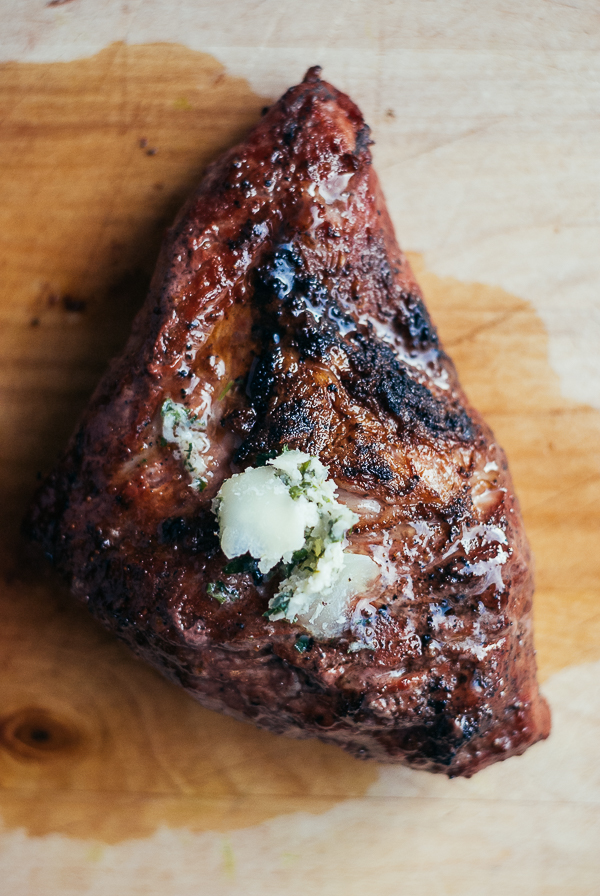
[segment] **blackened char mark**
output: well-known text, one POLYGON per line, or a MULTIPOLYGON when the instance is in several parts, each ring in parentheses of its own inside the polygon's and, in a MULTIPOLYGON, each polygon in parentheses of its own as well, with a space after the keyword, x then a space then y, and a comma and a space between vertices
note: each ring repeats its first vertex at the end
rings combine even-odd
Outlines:
POLYGON ((297 122, 292 121, 287 128, 283 131, 282 138, 285 145, 289 147, 292 143, 298 131, 299 126, 297 122))
POLYGON ((367 150, 369 146, 374 144, 374 142, 370 137, 371 130, 367 124, 363 124, 363 126, 357 131, 354 153, 357 157, 367 150))
POLYGON ((306 437, 311 435, 316 428, 317 422, 314 418, 311 406, 308 401, 299 398, 294 400, 281 402, 271 413, 266 413, 245 442, 241 445, 236 454, 236 462, 244 460, 248 457, 274 452, 274 456, 282 450, 283 446, 293 447, 300 444, 306 445, 306 437))
POLYGON ((282 243, 262 265, 255 270, 253 281, 254 302, 263 307, 270 305, 276 299, 283 301, 288 296, 296 291, 296 281, 297 271, 302 267, 302 258, 296 252, 291 244, 282 243))
POLYGON ((353 396, 376 411, 378 403, 387 412, 394 415, 407 427, 420 425, 437 436, 452 436, 462 441, 471 441, 474 437, 474 426, 466 411, 460 406, 448 406, 434 397, 426 387, 413 379, 404 365, 400 363, 391 347, 374 336, 367 337, 358 332, 347 350, 353 369, 353 375, 347 375, 344 379, 344 385, 353 396))
POLYGON ((312 415, 309 403, 301 398, 280 404, 271 416, 271 441, 276 444, 284 444, 295 440, 312 432, 315 427, 315 422, 312 415))
POLYGON ((281 350, 276 347, 267 350, 261 355, 253 360, 248 374, 246 386, 246 393, 255 411, 259 414, 265 414, 277 379, 277 370, 281 363, 281 350))
POLYGON ((396 315, 395 322, 396 327, 413 347, 422 350, 431 347, 437 348, 439 342, 438 335, 423 301, 420 296, 409 293, 402 293, 402 304, 396 315))
POLYGON ((202 553, 209 557, 214 555, 219 550, 219 543, 215 516, 207 511, 191 518, 176 516, 165 519, 159 526, 159 541, 165 545, 177 545, 179 549, 187 550, 191 553, 202 553))
POLYGON ((390 745, 398 746, 410 758, 416 758, 418 754, 440 767, 449 767, 453 762, 459 750, 477 734, 479 727, 477 719, 472 717, 461 724, 454 714, 445 710, 445 701, 440 701, 437 706, 429 706, 430 711, 433 710, 433 718, 425 724, 406 728, 382 739, 390 745))
POLYGON ((445 701, 441 701, 439 705, 435 707, 437 711, 432 722, 425 726, 421 736, 424 747, 423 753, 435 762, 445 766, 451 765, 459 749, 473 738, 479 730, 479 725, 475 717, 458 720, 454 713, 445 711, 445 701))
POLYGON ((385 482, 390 482, 394 477, 392 470, 373 445, 363 446, 356 446, 354 453, 354 462, 342 465, 342 472, 348 479, 374 483, 385 482))
POLYGON ((230 430, 240 436, 248 435, 251 431, 256 422, 256 413, 253 407, 236 407, 221 419, 221 425, 225 428, 230 430))
POLYGON ((320 326, 314 326, 309 318, 303 325, 299 326, 296 335, 297 344, 300 351, 300 357, 301 361, 306 361, 312 359, 322 360, 331 348, 339 344, 339 339, 332 330, 332 326, 325 322, 320 326))
POLYGON ((353 329, 354 322, 318 278, 303 271, 303 259, 292 244, 284 244, 254 273, 254 302, 261 310, 260 320, 254 328, 259 341, 264 346, 284 342, 300 350, 300 358, 303 362, 312 357, 321 361, 331 347, 343 345, 341 330, 353 329))
POLYGON ((396 278, 402 266, 401 258, 391 258, 382 232, 374 232, 368 231, 366 237, 368 250, 362 254, 358 263, 361 282, 371 284, 378 299, 378 309, 380 316, 399 332, 407 346, 419 351, 434 350, 436 357, 439 350, 438 335, 419 292, 411 292, 401 289, 396 278))
MULTIPOLYGON (((331 407, 325 382, 320 402, 314 392, 310 404, 301 398, 289 396, 290 382, 286 382, 286 360, 295 355, 299 367, 315 361, 327 363, 333 349, 346 355, 351 364, 337 368, 342 384, 353 398, 376 415, 394 415, 406 430, 424 429, 435 436, 470 441, 474 436, 474 427, 467 413, 457 401, 451 403, 438 400, 427 387, 413 378, 408 367, 398 359, 392 346, 377 337, 372 329, 358 324, 348 315, 319 279, 302 271, 302 258, 292 244, 284 243, 256 270, 254 278, 254 302, 258 312, 253 331, 260 353, 253 361, 247 378, 246 391, 254 416, 254 426, 237 454, 240 460, 285 444, 301 443, 319 425, 318 408, 331 407)), ((424 347, 437 345, 437 336, 420 298, 405 294, 399 313, 412 343, 424 347)), ((389 482, 394 475, 373 446, 348 464, 348 474, 370 482, 389 482)), ((380 257, 374 267, 383 287, 392 279, 387 258, 380 257)), ((299 371, 298 379, 308 378, 299 371)))

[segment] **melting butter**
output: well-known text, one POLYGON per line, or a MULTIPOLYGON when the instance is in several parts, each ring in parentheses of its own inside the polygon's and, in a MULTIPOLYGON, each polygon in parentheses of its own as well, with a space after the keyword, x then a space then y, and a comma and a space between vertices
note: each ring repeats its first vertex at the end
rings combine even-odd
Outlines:
POLYGON ((258 563, 260 571, 266 574, 278 567, 285 574, 277 592, 270 602, 267 613, 272 621, 285 620, 300 622, 317 637, 334 637, 347 628, 351 599, 366 589, 379 573, 379 567, 371 557, 346 551, 348 530, 360 519, 358 515, 336 499, 336 484, 328 478, 328 469, 317 458, 300 451, 284 451, 279 457, 269 460, 265 467, 251 468, 226 480, 212 505, 219 523, 221 548, 229 559, 249 553, 258 563))

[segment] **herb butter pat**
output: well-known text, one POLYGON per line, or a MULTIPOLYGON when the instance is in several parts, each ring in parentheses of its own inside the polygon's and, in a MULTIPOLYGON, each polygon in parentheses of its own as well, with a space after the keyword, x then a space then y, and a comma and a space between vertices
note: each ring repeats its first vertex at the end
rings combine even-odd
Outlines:
POLYGON ((204 431, 206 426, 195 414, 183 405, 168 399, 163 403, 161 410, 162 422, 162 434, 165 441, 174 446, 176 457, 183 461, 184 466, 191 476, 193 485, 201 491, 206 487, 207 454, 210 449, 210 442, 204 431))
POLYGON ((272 620, 286 619, 299 622, 317 636, 332 637, 348 627, 348 614, 351 598, 365 589, 379 573, 378 565, 369 557, 345 551, 348 530, 359 520, 358 515, 336 500, 336 484, 327 478, 328 470, 318 459, 300 451, 286 451, 263 467, 250 468, 224 482, 212 506, 219 523, 222 550, 229 559, 248 554, 258 562, 259 569, 264 575, 274 570, 285 574, 277 593, 270 602, 267 614, 272 620))

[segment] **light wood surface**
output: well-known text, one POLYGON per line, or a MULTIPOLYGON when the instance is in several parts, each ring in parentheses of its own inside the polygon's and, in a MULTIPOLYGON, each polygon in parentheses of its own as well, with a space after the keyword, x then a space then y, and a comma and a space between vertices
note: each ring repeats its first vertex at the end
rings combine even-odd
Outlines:
MULTIPOLYGON (((376 807, 381 768, 351 759, 331 746, 282 739, 207 711, 134 658, 95 625, 43 571, 32 568, 19 543, 18 527, 38 474, 49 470, 109 358, 124 344, 132 317, 143 298, 163 231, 209 161, 243 135, 267 103, 210 57, 174 45, 130 46, 115 43, 91 59, 47 65, 7 63, 0 67, 0 402, 0 537, 0 815, 11 851, 12 893, 106 892, 98 864, 107 849, 149 837, 144 861, 160 870, 174 846, 160 830, 205 834, 257 828, 270 844, 280 823, 303 812, 316 832, 323 818, 346 838, 344 805, 360 829, 360 806, 376 807), (15 870, 19 855, 28 856, 29 876, 15 870), (66 877, 54 871, 60 853, 66 877), (22 828, 24 840, 10 839, 22 828)), ((527 300, 489 286, 441 278, 425 270, 421 256, 410 257, 442 337, 473 403, 483 412, 507 451, 537 562, 536 639, 542 680, 574 664, 600 661, 600 460, 600 412, 565 399, 548 363, 546 330, 527 300)), ((239 881, 228 840, 221 838, 213 877, 203 893, 250 892, 259 879, 239 881)), ((262 883, 268 892, 297 892, 299 851, 292 844, 262 883)), ((595 893, 592 853, 579 858, 579 888, 558 890, 538 876, 545 859, 540 852, 535 893, 595 893)), ((482 873, 503 861, 489 846, 483 856, 464 865, 481 894, 482 873)), ((598 830, 598 809, 576 796, 570 809, 589 831, 598 830)), ((449 792, 433 790, 416 815, 424 825, 433 823, 422 807, 450 801, 449 792)), ((411 824, 408 804, 399 797, 398 815, 390 816, 389 830, 411 824)), ((424 893, 434 880, 424 873, 407 892, 424 893)), ((393 892, 394 880, 382 866, 379 893, 393 892)), ((455 789, 457 808, 479 791, 455 789)), ((402 778, 408 794, 422 777, 409 772, 402 778)), ((311 885, 338 893, 335 885, 317 876, 311 885)), ((188 893, 183 885, 168 882, 160 892, 188 893)), ((498 793, 492 800, 500 817, 507 810, 498 793)), ((265 845, 264 874, 274 860, 265 845)), ((353 893, 358 871, 342 892, 353 893)))

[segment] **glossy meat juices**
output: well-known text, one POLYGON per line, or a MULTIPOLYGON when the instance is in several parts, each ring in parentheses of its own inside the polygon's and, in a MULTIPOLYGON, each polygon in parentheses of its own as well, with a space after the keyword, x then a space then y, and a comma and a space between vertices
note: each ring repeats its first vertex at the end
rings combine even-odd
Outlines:
MULTIPOLYGON (((359 756, 399 762, 451 775, 469 775, 490 763, 520 752, 549 733, 549 710, 538 692, 531 627, 532 583, 529 552, 503 451, 460 388, 453 364, 443 350, 406 259, 398 247, 371 161, 369 131, 357 107, 313 70, 270 109, 247 139, 214 164, 177 220, 164 245, 152 288, 123 355, 110 367, 56 471, 41 488, 28 522, 29 530, 92 613, 146 659, 208 706, 294 737, 318 736, 359 756), (287 452, 299 452, 323 465, 353 527, 341 535, 344 561, 375 571, 342 593, 335 611, 315 610, 328 585, 311 592, 310 615, 293 609, 296 584, 324 569, 329 542, 307 510, 304 546, 268 569, 250 552, 225 557, 214 500, 225 482, 249 469, 272 465, 287 452)), ((300 501, 299 483, 288 481, 289 497, 300 501)))

